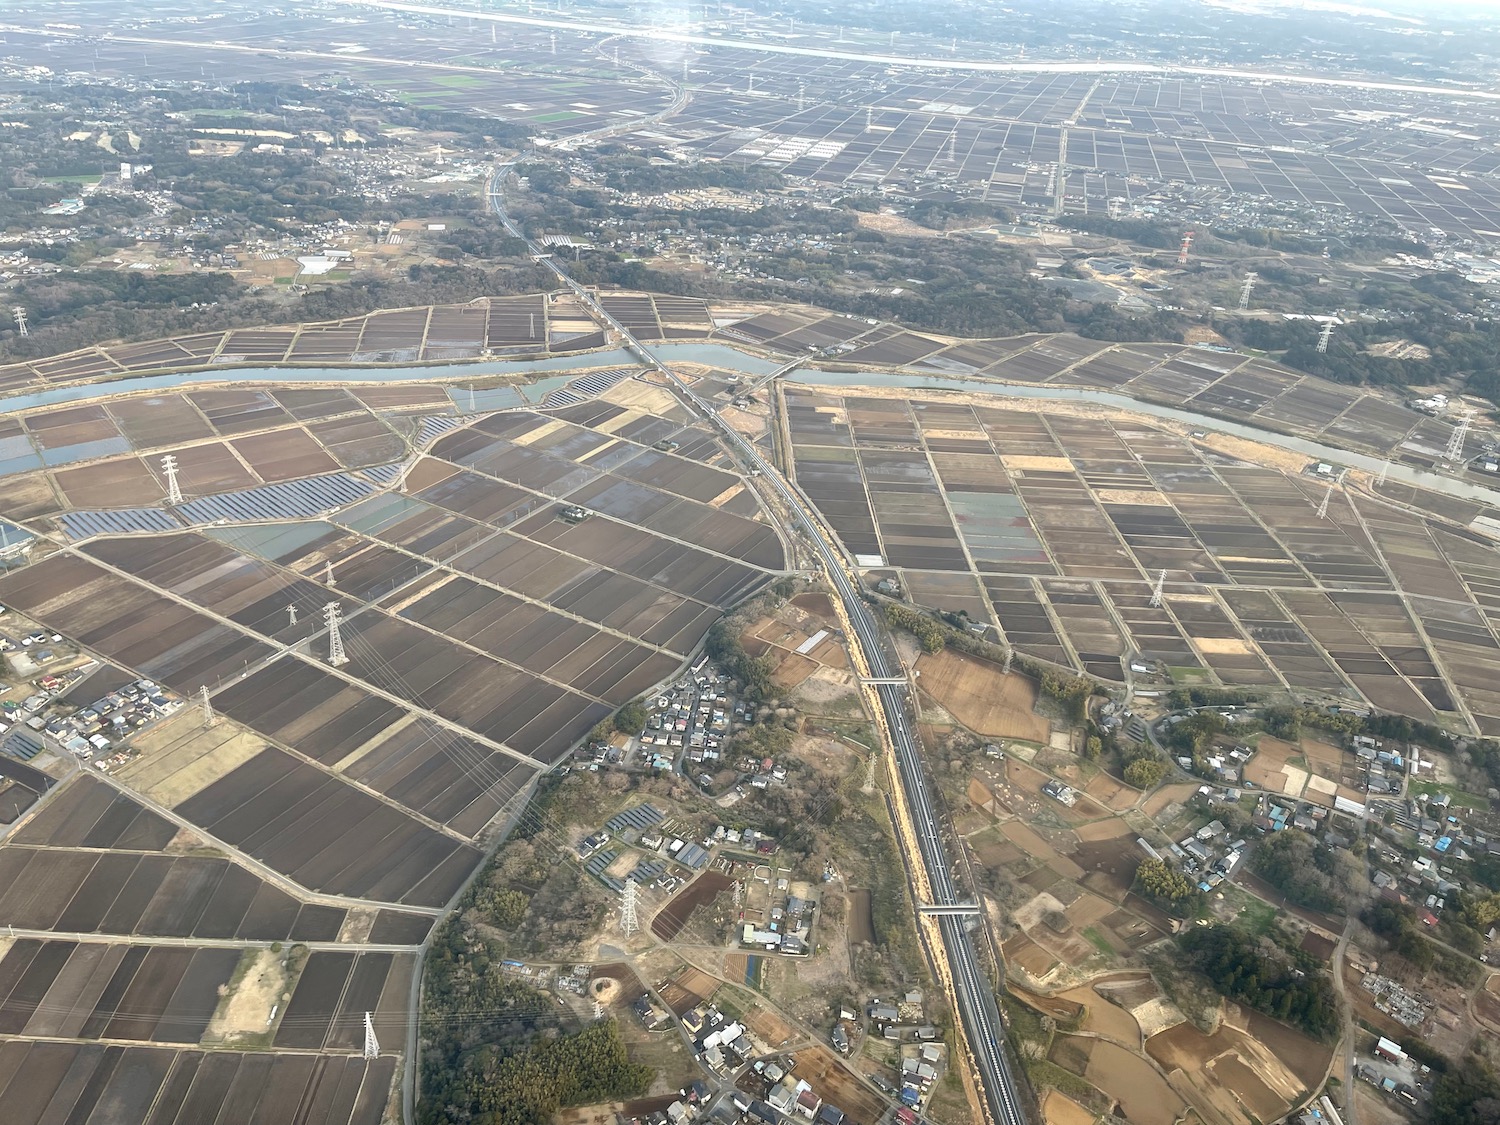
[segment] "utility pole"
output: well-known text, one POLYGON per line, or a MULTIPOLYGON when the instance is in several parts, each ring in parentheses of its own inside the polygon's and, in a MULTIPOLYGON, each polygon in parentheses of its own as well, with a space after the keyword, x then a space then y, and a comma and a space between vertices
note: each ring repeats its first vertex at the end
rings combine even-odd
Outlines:
POLYGON ((178 478, 178 467, 176 457, 169 454, 161 457, 161 466, 167 482, 167 493, 166 502, 170 505, 180 505, 184 501, 178 478))
POLYGON ((363 1059, 372 1060, 378 1059, 380 1052, 379 1044, 373 1026, 372 1015, 367 1011, 364 1015, 364 1034, 363 1059))
POLYGON ((1161 608, 1164 594, 1164 586, 1167 574, 1166 569, 1161 569, 1159 573, 1149 603, 1150 607, 1154 609, 1161 608))
POLYGON ((329 633, 329 648, 328 665, 337 667, 349 662, 345 653, 340 628, 339 605, 335 601, 326 605, 324 611, 325 620, 329 633))

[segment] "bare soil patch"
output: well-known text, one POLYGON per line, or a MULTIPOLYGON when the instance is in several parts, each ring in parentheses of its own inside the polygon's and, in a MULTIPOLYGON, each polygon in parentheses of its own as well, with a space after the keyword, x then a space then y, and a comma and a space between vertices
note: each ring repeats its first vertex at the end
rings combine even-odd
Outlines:
POLYGON ((143 735, 135 744, 141 754, 117 772, 119 777, 165 806, 174 807, 255 756, 265 747, 263 740, 224 718, 208 729, 201 727, 201 718, 195 711, 186 708, 143 735))
POLYGON ((1229 1055, 1215 1061, 1208 1070, 1221 1084, 1233 1092, 1240 1101, 1258 1120, 1265 1121, 1273 1120, 1283 1112, 1287 1103, 1280 1098, 1236 1055, 1229 1055))
POLYGON ((253 958, 236 983, 231 981, 228 993, 221 1001, 205 1032, 204 1041, 224 1044, 247 1037, 267 1034, 271 1028, 271 1011, 280 1003, 284 1008, 283 995, 290 992, 288 975, 283 965, 284 954, 263 949, 245 955, 253 958))
POLYGON ((1089 1110, 1075 1101, 1052 1088, 1045 1093, 1042 1103, 1042 1112, 1047 1125, 1092 1125, 1096 1116, 1089 1110))
POLYGON ((823 1099, 840 1107, 855 1125, 876 1125, 884 1113, 884 1103, 877 1095, 862 1084, 838 1059, 832 1052, 822 1047, 814 1047, 798 1051, 793 1055, 797 1077, 808 1082, 823 1099))
POLYGON ((1129 825, 1120 817, 1113 817, 1081 826, 1074 830, 1080 841, 1091 842, 1122 839, 1133 834, 1129 825))
POLYGON ((773 1049, 778 1049, 797 1037, 797 1030, 774 1012, 757 1005, 745 1014, 745 1024, 752 1032, 773 1049))
POLYGON ((1140 797, 1140 792, 1102 771, 1097 774, 1083 787, 1083 791, 1113 811, 1121 811, 1133 807, 1140 797))
POLYGON ((1137 1125, 1173 1125, 1186 1107, 1185 1102, 1146 1060, 1107 1040, 1099 1040, 1094 1045, 1084 1077, 1116 1099, 1124 1116, 1137 1125))
POLYGON ((1029 938, 1023 931, 1005 942, 1002 948, 1007 963, 1024 971, 1033 979, 1040 982, 1046 980, 1059 965, 1058 959, 1029 938))
POLYGON ((1154 819, 1172 804, 1180 804, 1192 796, 1197 791, 1197 785, 1190 783, 1172 784, 1157 790, 1146 799, 1142 811, 1154 819))
POLYGON ((1012 820, 1003 824, 1000 829, 1004 835, 1029 855, 1044 862, 1064 878, 1081 880, 1086 871, 1071 859, 1061 854, 1046 840, 1034 830, 1018 821, 1012 820))
POLYGON ((1046 743, 1050 733, 1050 722, 1033 711, 1038 694, 1035 682, 1016 673, 1005 675, 997 665, 945 649, 937 654, 924 654, 917 663, 920 687, 964 726, 985 737, 1015 739, 1046 743))
POLYGON ((663 909, 656 915, 651 924, 652 933, 661 940, 670 941, 676 938, 686 924, 689 917, 696 908, 711 903, 718 894, 732 885, 733 880, 722 873, 709 871, 701 873, 696 879, 671 899, 663 909))
POLYGON ((719 981, 694 967, 685 967, 673 978, 659 987, 658 992, 678 1018, 693 1008, 710 1000, 719 987, 719 981))
POLYGON ((1087 1009, 1083 1028, 1135 1050, 1140 1050, 1142 1040, 1139 1026, 1130 1013, 1112 1003, 1092 988, 1078 988, 1060 994, 1060 998, 1076 1002, 1087 1009))
POLYGON ((1116 838, 1081 842, 1072 860, 1086 872, 1083 883, 1116 903, 1122 903, 1131 886, 1143 855, 1134 845, 1116 838))

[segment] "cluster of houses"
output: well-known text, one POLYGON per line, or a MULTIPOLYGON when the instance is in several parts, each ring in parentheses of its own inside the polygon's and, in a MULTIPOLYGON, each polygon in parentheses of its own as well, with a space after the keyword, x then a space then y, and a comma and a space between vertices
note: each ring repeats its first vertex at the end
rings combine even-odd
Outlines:
POLYGON ((838 1107, 823 1101, 808 1081, 793 1074, 795 1060, 787 1056, 768 1060, 758 1060, 752 1065, 753 1083, 764 1092, 758 1098, 742 1092, 734 1094, 733 1103, 750 1125, 785 1125, 788 1121, 796 1123, 810 1122, 814 1125, 844 1125, 846 1115, 838 1107))
MULTIPOLYGON (((664 1107, 632 1117, 620 1116, 623 1125, 688 1125, 703 1118, 703 1112, 713 1096, 713 1090, 706 1081, 699 1079, 680 1089, 677 1097, 664 1107)), ((734 1119, 733 1114, 717 1113, 711 1120, 716 1120, 722 1125, 730 1125, 734 1119)))
POLYGON ((648 801, 610 817, 600 831, 588 835, 576 845, 575 850, 586 872, 617 892, 623 891, 627 881, 654 886, 668 894, 686 882, 687 875, 672 868, 673 863, 696 873, 709 863, 711 841, 699 842, 669 833, 671 823, 661 809, 648 801), (622 868, 617 862, 629 851, 635 855, 635 864, 622 868))
POLYGON ((703 655, 689 670, 687 676, 651 702, 646 728, 641 735, 642 751, 651 755, 654 768, 673 769, 680 753, 686 769, 691 766, 714 768, 720 759, 723 740, 730 730, 731 713, 737 721, 745 717, 744 705, 732 699, 728 692, 729 678, 703 655))
POLYGON ((741 944, 746 947, 795 956, 806 956, 811 950, 810 935, 815 906, 810 898, 788 892, 787 879, 778 880, 778 893, 760 926, 748 921, 742 923, 740 938, 741 944))
POLYGON ((104 771, 119 756, 124 742, 136 732, 177 711, 183 704, 152 680, 141 679, 110 691, 83 708, 60 699, 96 665, 89 664, 66 673, 43 676, 32 683, 33 692, 23 700, 6 700, 0 707, 0 750, 23 761, 32 759, 46 747, 64 750, 104 771))
POLYGON ((1414 776, 1422 766, 1421 758, 1414 752, 1409 761, 1398 750, 1386 749, 1379 740, 1366 736, 1355 736, 1353 740, 1353 751, 1362 768, 1362 787, 1368 792, 1374 794, 1400 794, 1403 790, 1408 767, 1414 776))
MULTIPOLYGON (((902 1107, 913 1110, 925 1102, 942 1071, 944 1051, 940 1033, 935 1026, 918 1022, 922 1012, 923 994, 918 990, 906 994, 899 1004, 874 1000, 867 1009, 873 1032, 878 1031, 882 1039, 900 1044, 900 1085, 886 1091, 898 1097, 902 1107)), ((839 1023, 835 1025, 835 1033, 843 1032, 852 1014, 841 1010, 839 1023)), ((832 1037, 836 1048, 847 1054, 847 1045, 840 1049, 838 1038, 832 1037)), ((884 1080, 876 1079, 876 1085, 885 1086, 884 1080)))
POLYGON ((728 1019, 716 1006, 692 1008, 681 1016, 682 1027, 692 1042, 695 1055, 711 1073, 722 1076, 729 1074, 752 1058, 758 1052, 745 1027, 737 1021, 728 1019))
POLYGON ((1385 899, 1402 904, 1419 903, 1419 915, 1425 924, 1433 926, 1450 898, 1461 889, 1453 864, 1500 856, 1500 839, 1493 839, 1469 826, 1451 808, 1451 798, 1446 792, 1423 797, 1382 803, 1381 810, 1389 819, 1381 834, 1391 842, 1401 845, 1402 851, 1383 846, 1378 852, 1380 866, 1372 873, 1372 881, 1385 899), (1408 850, 1413 843, 1420 854, 1411 856, 1408 850))
POLYGON ((1249 746, 1239 745, 1227 750, 1217 747, 1205 755, 1200 767, 1191 756, 1177 756, 1177 763, 1187 771, 1197 770, 1214 780, 1227 785, 1236 785, 1242 781, 1243 768, 1253 755, 1254 751, 1249 746))
POLYGON ((776 851, 776 842, 774 838, 753 828, 735 829, 718 824, 711 835, 712 843, 722 844, 725 848, 742 853, 760 856, 771 855, 776 851))
MULTIPOLYGON (((1233 838, 1224 824, 1216 818, 1179 842, 1168 845, 1168 852, 1178 867, 1195 880, 1200 891, 1209 892, 1233 875, 1243 859, 1247 845, 1244 839, 1233 838)), ((1152 859, 1162 860, 1166 858, 1143 838, 1136 842, 1152 859)))

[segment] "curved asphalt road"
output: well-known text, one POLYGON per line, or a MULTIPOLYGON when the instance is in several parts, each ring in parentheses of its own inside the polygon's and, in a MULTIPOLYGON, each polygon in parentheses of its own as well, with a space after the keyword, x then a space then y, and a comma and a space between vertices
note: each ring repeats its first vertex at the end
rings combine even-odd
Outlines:
MULTIPOLYGON (((782 477, 748 440, 723 421, 718 413, 598 303, 593 294, 573 280, 560 264, 522 233, 505 212, 501 185, 511 166, 502 164, 486 186, 491 207, 511 234, 526 241, 534 254, 601 321, 613 329, 644 364, 669 379, 682 397, 721 433, 732 449, 774 488, 818 552, 846 610, 873 678, 900 677, 905 671, 886 652, 876 619, 855 587, 833 545, 820 528, 816 509, 800 490, 782 477)), ((1010 1063, 1004 1052, 1004 1027, 990 982, 982 971, 962 917, 944 916, 937 918, 951 972, 964 1030, 978 1066, 992 1125, 1028 1125, 1010 1063)), ((909 686, 883 683, 876 688, 894 746, 899 775, 914 824, 922 861, 937 905, 956 905, 959 901, 914 733, 909 686)))

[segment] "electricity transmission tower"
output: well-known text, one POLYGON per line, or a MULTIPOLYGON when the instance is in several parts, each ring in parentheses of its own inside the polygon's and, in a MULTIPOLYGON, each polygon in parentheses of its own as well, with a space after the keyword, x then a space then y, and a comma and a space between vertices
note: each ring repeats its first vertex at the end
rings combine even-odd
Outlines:
POLYGON ((1238 307, 1240 311, 1244 311, 1248 309, 1251 295, 1257 280, 1257 274, 1249 271, 1242 285, 1241 293, 1238 307))
POLYGON ((347 663, 348 659, 344 649, 340 628, 339 605, 334 602, 326 605, 324 611, 325 622, 329 632, 329 650, 328 663, 332 666, 339 666, 347 663))
POLYGON ((638 908, 638 884, 632 879, 627 879, 623 890, 620 920, 621 931, 628 937, 639 931, 638 908))
POLYGON ((1466 411, 1461 417, 1450 438, 1445 454, 1445 461, 1450 465, 1462 465, 1464 458, 1464 449, 1467 436, 1472 421, 1473 411, 1466 411))
POLYGON ((1390 461, 1388 460, 1382 463, 1376 482, 1377 486, 1383 486, 1387 481, 1388 474, 1390 467, 1390 461))
POLYGON ((1326 354, 1333 331, 1334 325, 1330 322, 1325 322, 1320 329, 1316 350, 1320 354, 1326 354))
POLYGON ((1155 609, 1161 608, 1164 594, 1164 585, 1167 573, 1166 569, 1162 569, 1159 573, 1149 602, 1150 607, 1155 609))
POLYGON ((20 337, 25 337, 29 336, 29 327, 27 321, 27 315, 24 308, 18 306, 13 309, 13 315, 18 331, 20 337))
POLYGON ((208 687, 206 683, 200 686, 200 704, 203 726, 207 728, 213 725, 215 717, 210 698, 208 687))
POLYGON ((176 457, 170 454, 162 457, 161 462, 162 469, 167 482, 167 495, 166 500, 169 505, 179 505, 183 502, 183 498, 178 477, 178 467, 176 457))
POLYGON ((331 560, 325 560, 325 584, 329 587, 335 587, 335 580, 331 560))
POLYGON ((367 1060, 373 1060, 378 1058, 380 1054, 380 1047, 373 1026, 371 1013, 366 1012, 364 1016, 364 1034, 363 1057, 367 1060))
POLYGON ((1327 520, 1331 497, 1333 493, 1333 487, 1331 484, 1324 494, 1317 511, 1317 517, 1321 520, 1327 520))
POLYGON ((1007 644, 1002 668, 1002 675, 1009 675, 1013 663, 1014 650, 1012 645, 1007 644))
POLYGON ((289 604, 287 608, 289 620, 288 622, 289 626, 294 626, 297 622, 297 610, 295 604, 289 604))

